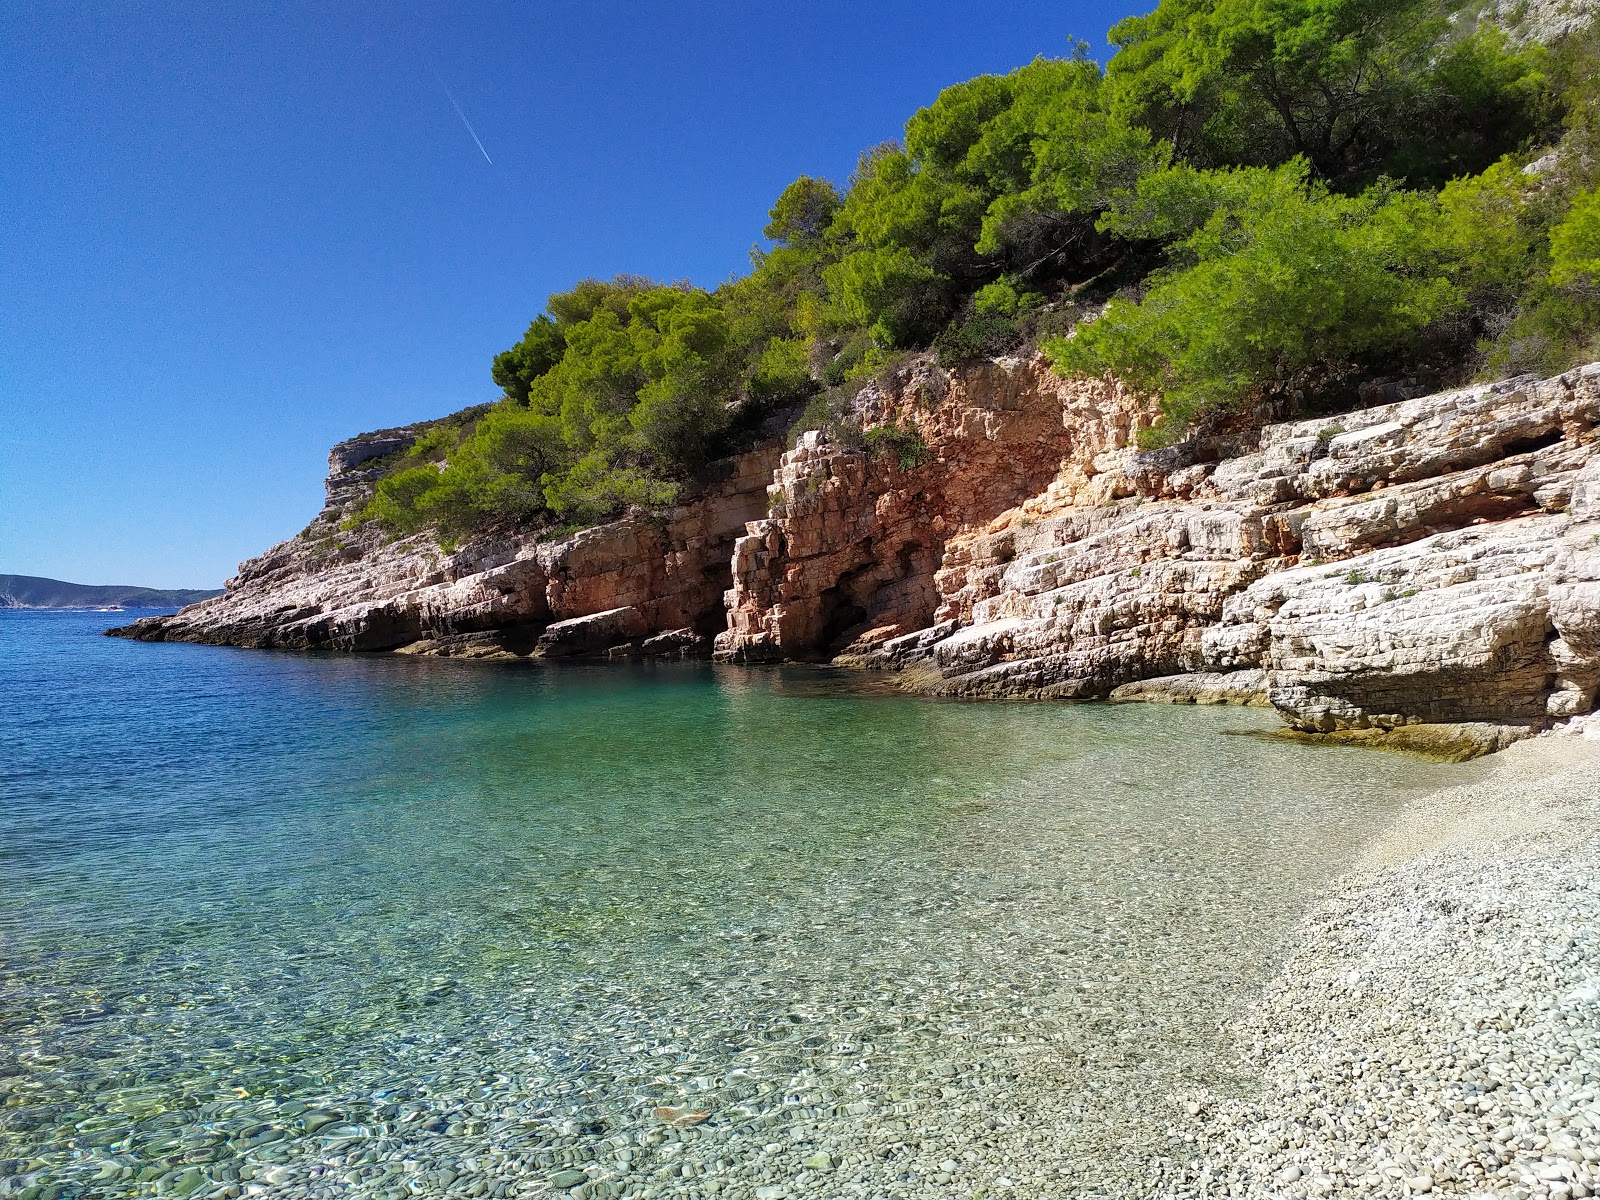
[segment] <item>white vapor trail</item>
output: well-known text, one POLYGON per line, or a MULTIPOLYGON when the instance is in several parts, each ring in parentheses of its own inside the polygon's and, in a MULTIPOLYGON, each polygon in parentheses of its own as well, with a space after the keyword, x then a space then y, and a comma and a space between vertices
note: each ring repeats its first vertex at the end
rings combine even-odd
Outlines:
POLYGON ((485 149, 481 141, 458 103, 440 74, 430 63, 429 68, 455 110, 462 123, 487 162, 492 166, 492 160, 485 149))

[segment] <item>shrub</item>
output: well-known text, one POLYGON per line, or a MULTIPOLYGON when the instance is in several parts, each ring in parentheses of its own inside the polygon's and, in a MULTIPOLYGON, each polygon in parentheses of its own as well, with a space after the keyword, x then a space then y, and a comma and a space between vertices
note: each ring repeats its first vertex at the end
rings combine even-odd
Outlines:
POLYGON ((406 468, 381 480, 372 498, 357 515, 356 522, 369 519, 379 522, 384 528, 396 533, 413 533, 427 524, 427 517, 419 508, 419 501, 438 484, 439 470, 425 465, 406 468))
POLYGON ((950 312, 949 279, 901 246, 857 251, 824 270, 824 278, 842 313, 852 323, 869 327, 877 343, 889 347, 907 347, 925 343, 944 322, 950 312))
POLYGON ((612 465, 599 456, 591 455, 558 478, 546 478, 543 495, 551 511, 570 521, 590 523, 610 518, 628 507, 658 507, 673 503, 680 491, 678 483, 657 478, 638 467, 612 465))
POLYGON ((1012 317, 1039 307, 1046 301, 1042 294, 1032 291, 1019 291, 1010 281, 1002 279, 979 289, 973 296, 973 309, 978 315, 1012 317))
POLYGON ((850 411, 850 393, 841 387, 821 394, 812 399, 795 422, 789 428, 788 445, 792 449, 797 445, 800 434, 819 429, 830 442, 851 449, 862 449, 865 443, 861 427, 850 411))
POLYGON ((833 393, 824 393, 813 397, 807 404, 794 422, 790 425, 788 443, 791 449, 795 446, 800 434, 813 430, 824 429, 836 416, 835 406, 837 402, 833 393))
POLYGON ((1488 353, 1488 367, 1494 373, 1529 371, 1552 374, 1600 353, 1600 191, 1580 193, 1570 207, 1550 229, 1548 237, 1548 270, 1529 287, 1512 319, 1488 353))
POLYGON ((882 379, 892 367, 904 359, 905 355, 873 345, 844 373, 844 384, 859 384, 876 379, 882 379))
POLYGON ((1566 215, 1550 232, 1551 262, 1549 281, 1553 286, 1569 286, 1593 293, 1600 290, 1600 189, 1581 194, 1575 199, 1566 215))
POLYGON ((864 331, 860 331, 845 341, 824 370, 824 380, 829 386, 838 387, 845 383, 851 371, 875 346, 871 336, 864 331))
POLYGON ((934 339, 934 347, 939 365, 949 367, 976 360, 1000 356, 1014 349, 1025 339, 1024 326, 1016 318, 1000 315, 977 315, 963 322, 952 323, 934 339))
POLYGON ((1434 210, 1424 198, 1380 188, 1358 197, 1338 196, 1310 180, 1306 163, 1297 161, 1275 170, 1199 171, 1180 167, 1143 181, 1128 205, 1108 221, 1131 233, 1174 237, 1169 267, 1155 274, 1140 299, 1115 298, 1102 316, 1045 347, 1058 370, 1094 378, 1109 373, 1161 397, 1162 422, 1182 430, 1207 412, 1240 407, 1248 400, 1310 394, 1345 371, 1352 360, 1389 360, 1418 345, 1422 332, 1465 304, 1465 291, 1448 253, 1426 241, 1434 210))
POLYGON ((751 398, 764 403, 780 403, 811 395, 820 387, 811 374, 808 343, 803 338, 777 338, 772 340, 760 354, 750 374, 748 387, 751 398))
POLYGON ((902 471, 909 471, 931 460, 932 454, 924 439, 914 430, 895 425, 885 425, 866 430, 863 436, 866 449, 873 458, 893 458, 902 471))

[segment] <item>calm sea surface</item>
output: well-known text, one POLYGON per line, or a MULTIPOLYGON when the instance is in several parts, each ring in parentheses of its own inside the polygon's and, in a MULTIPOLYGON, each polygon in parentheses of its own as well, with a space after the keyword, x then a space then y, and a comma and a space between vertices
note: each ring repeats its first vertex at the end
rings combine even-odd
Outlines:
POLYGON ((1271 714, 1240 710, 936 702, 897 696, 879 680, 830 670, 617 665, 544 668, 135 644, 98 635, 127 614, 5 612, 0 628, 0 1194, 30 1196, 296 1196, 527 1195, 585 1180, 592 1195, 898 1195, 928 1184, 892 1147, 818 1190, 762 1163, 788 1141, 848 1147, 911 1129, 923 1143, 981 1125, 987 1140, 961 1170, 1001 1178, 1023 1146, 1068 1194, 1158 1138, 1172 1093, 1227 1084, 1217 1026, 1261 978, 1317 889, 1410 794, 1467 778, 1474 769, 1225 735, 1273 726, 1271 714), (662 1134, 654 1105, 687 1105, 710 1116, 693 1134, 718 1148, 703 1170, 677 1166, 690 1135, 662 1134))

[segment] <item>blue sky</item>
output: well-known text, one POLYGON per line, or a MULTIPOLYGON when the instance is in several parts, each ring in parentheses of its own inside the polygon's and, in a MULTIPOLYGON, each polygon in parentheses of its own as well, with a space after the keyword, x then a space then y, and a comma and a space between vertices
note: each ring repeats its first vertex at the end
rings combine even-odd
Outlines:
POLYGON ((355 433, 437 415, 493 397, 489 359, 517 339, 548 296, 581 278, 627 271, 710 286, 744 269, 773 197, 802 172, 845 180, 860 149, 898 134, 906 117, 951 82, 1064 52, 1077 35, 1102 56, 1107 26, 1136 8, 1126 3, 498 4, 8 3, 0 20, 0 571, 99 583, 216 587, 241 560, 296 532, 319 509, 328 446, 355 433), (485 162, 440 84, 448 86, 494 162, 485 162))

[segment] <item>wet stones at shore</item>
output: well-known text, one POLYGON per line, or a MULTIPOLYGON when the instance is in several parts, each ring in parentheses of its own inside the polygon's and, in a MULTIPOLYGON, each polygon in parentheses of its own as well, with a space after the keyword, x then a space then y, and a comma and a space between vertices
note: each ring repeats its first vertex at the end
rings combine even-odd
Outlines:
POLYGON ((1513 725, 1484 722, 1414 723, 1312 732, 1289 728, 1275 731, 1274 736, 1292 740, 1404 752, 1441 762, 1462 762, 1498 752, 1535 734, 1537 729, 1528 725, 1513 725))
POLYGON ((1122 685, 1112 690, 1108 698, 1113 703, 1221 704, 1260 707, 1269 706, 1267 673, 1261 670, 1248 669, 1231 672, 1195 673, 1156 677, 1122 685))
POLYGON ((601 653, 609 647, 624 644, 649 632, 649 625, 642 613, 630 605, 589 615, 556 622, 547 627, 538 638, 536 653, 545 657, 565 657, 601 653))

